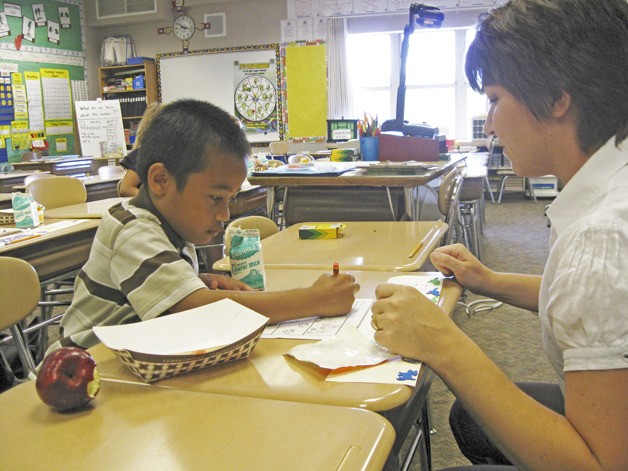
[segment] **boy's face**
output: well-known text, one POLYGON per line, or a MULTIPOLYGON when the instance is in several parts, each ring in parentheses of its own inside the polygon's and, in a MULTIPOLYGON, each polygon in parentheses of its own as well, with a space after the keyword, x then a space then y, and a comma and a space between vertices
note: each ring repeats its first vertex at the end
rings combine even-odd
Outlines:
POLYGON ((207 244, 223 230, 223 223, 230 219, 229 203, 237 194, 246 177, 247 170, 245 161, 222 154, 216 154, 212 156, 211 162, 201 173, 191 173, 188 177, 185 187, 180 191, 176 189, 176 183, 172 174, 161 187, 163 193, 154 199, 154 204, 178 234, 187 241, 197 245, 207 244))

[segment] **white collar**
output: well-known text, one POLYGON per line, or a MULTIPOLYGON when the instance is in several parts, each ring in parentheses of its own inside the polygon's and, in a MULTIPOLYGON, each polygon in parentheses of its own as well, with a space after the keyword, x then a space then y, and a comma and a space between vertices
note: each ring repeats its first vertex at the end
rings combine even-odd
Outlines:
POLYGON ((615 146, 615 137, 611 137, 595 154, 590 157, 565 186, 548 209, 547 214, 555 231, 559 233, 582 216, 586 210, 596 202, 598 198, 604 195, 609 181, 620 169, 628 164, 628 145, 625 139, 619 146, 615 146))

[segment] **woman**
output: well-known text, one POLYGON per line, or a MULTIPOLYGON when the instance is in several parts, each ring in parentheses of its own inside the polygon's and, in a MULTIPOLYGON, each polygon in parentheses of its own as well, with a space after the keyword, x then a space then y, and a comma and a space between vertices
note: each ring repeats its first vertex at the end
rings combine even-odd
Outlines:
POLYGON ((546 353, 558 376, 558 385, 529 384, 515 385, 441 310, 409 287, 380 285, 372 310, 377 342, 398 354, 424 361, 439 375, 458 398, 449 419, 462 452, 475 464, 499 464, 502 469, 574 470, 579 469, 628 469, 628 318, 625 305, 628 300, 628 104, 628 2, 622 0, 514 0, 481 18, 477 34, 467 54, 466 72, 472 88, 486 94, 490 102, 485 133, 498 136, 518 176, 556 175, 565 186, 547 212, 552 224, 551 250, 543 276, 494 272, 479 262, 463 245, 443 246, 432 253, 431 261, 443 274, 452 275, 467 289, 540 314, 546 353))

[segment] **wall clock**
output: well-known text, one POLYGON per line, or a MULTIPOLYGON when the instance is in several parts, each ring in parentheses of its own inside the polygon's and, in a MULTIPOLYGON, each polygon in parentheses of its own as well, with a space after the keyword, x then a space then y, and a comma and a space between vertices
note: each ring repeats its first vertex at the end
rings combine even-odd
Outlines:
POLYGON ((172 0, 173 9, 179 14, 175 19, 172 26, 158 28, 158 34, 170 34, 172 31, 178 39, 182 41, 183 53, 189 53, 189 41, 196 30, 201 31, 206 29, 210 29, 210 23, 202 23, 196 24, 193 18, 185 13, 183 0, 172 0))
POLYGON ((176 18, 173 25, 173 29, 175 36, 179 39, 183 41, 189 40, 193 36, 196 26, 193 18, 189 16, 184 14, 176 18))

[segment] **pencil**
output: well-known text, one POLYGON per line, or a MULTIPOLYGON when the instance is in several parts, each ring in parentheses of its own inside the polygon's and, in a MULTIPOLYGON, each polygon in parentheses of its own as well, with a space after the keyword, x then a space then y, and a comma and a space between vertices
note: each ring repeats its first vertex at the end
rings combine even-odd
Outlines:
POLYGON ((435 228, 433 227, 428 232, 425 236, 413 249, 408 256, 408 258, 410 258, 414 257, 417 253, 423 246, 426 241, 429 240, 430 237, 435 228))
POLYGON ((422 247, 423 245, 423 240, 421 240, 413 249, 408 256, 408 258, 413 258, 422 247))
POLYGON ((336 261, 333 265, 333 275, 338 275, 339 273, 339 263, 337 262, 336 261))

